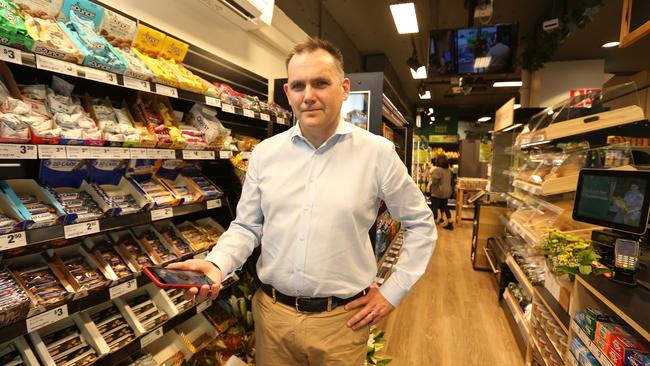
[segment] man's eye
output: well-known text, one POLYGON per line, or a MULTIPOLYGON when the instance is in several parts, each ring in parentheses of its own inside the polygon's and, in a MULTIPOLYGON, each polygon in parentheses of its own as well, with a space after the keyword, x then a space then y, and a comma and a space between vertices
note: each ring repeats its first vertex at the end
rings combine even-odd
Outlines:
POLYGON ((319 80, 314 83, 315 87, 322 88, 326 87, 330 84, 326 81, 322 80, 319 80))
POLYGON ((304 84, 295 84, 291 86, 291 89, 295 91, 299 91, 304 89, 304 84))

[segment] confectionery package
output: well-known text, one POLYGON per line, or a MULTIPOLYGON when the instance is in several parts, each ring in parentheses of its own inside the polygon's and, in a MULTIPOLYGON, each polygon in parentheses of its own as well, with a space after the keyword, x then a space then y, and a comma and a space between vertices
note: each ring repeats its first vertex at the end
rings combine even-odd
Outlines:
POLYGON ((90 328, 99 333, 112 353, 135 340, 136 336, 133 329, 134 325, 123 310, 120 310, 116 305, 111 302, 105 302, 90 309, 81 314, 81 317, 90 328))
POLYGON ((4 268, 0 268, 0 293, 2 293, 2 298, 0 301, 0 326, 5 326, 26 317, 28 313, 31 300, 24 290, 19 285, 10 272, 4 268))
POLYGON ((151 251, 151 249, 145 249, 134 235, 131 230, 121 230, 112 232, 109 234, 111 239, 115 244, 116 249, 121 253, 127 254, 129 258, 124 258, 130 263, 130 267, 135 269, 136 271, 141 272, 143 266, 152 266, 156 264, 154 255, 151 251))
POLYGON ((11 180, 0 181, 0 187, 15 208, 16 207, 23 217, 30 222, 27 226, 29 228, 36 228, 65 223, 67 215, 64 208, 49 191, 38 184, 35 180, 29 179, 9 179, 11 180))
POLYGON ((65 319, 37 330, 28 334, 35 349, 43 365, 48 366, 77 365, 89 365, 103 355, 108 354, 110 350, 103 340, 100 334, 87 327, 81 316, 77 313, 65 319))
POLYGON ((152 225, 143 225, 139 226, 133 227, 131 229, 135 237, 139 240, 141 247, 145 249, 152 254, 155 264, 162 265, 174 260, 178 259, 178 254, 175 250, 164 238, 160 233, 158 233, 152 225))
POLYGON ((154 360, 160 365, 180 366, 183 362, 191 357, 192 353, 183 340, 176 331, 172 330, 164 334, 162 337, 146 347, 146 348, 151 354, 154 360))
POLYGON ((11 232, 23 230, 30 225, 32 222, 24 217, 29 213, 25 210, 21 210, 12 203, 13 201, 12 197, 6 193, 6 189, 2 185, 2 181, 0 181, 0 234, 6 234, 11 232))
POLYGON ((60 129, 60 143, 67 145, 80 145, 103 146, 105 142, 101 133, 94 119, 85 110, 81 99, 71 95, 72 90, 75 86, 53 75, 53 89, 47 89, 47 101, 53 115, 53 121, 60 129))
POLYGON ((154 205, 154 201, 149 196, 141 194, 138 190, 124 175, 127 170, 127 161, 123 160, 97 159, 88 162, 88 174, 86 178, 90 183, 92 189, 90 193, 95 201, 99 203, 99 207, 105 212, 112 210, 114 215, 123 215, 135 213, 145 210, 154 205))
POLYGON ((159 232, 166 242, 170 244, 175 250, 178 255, 182 257, 193 253, 191 246, 182 238, 180 233, 175 226, 170 220, 165 220, 152 223, 157 232, 159 232))
POLYGON ((193 225, 201 232, 204 237, 206 241, 208 241, 210 246, 216 245, 220 237, 226 230, 218 223, 212 218, 208 217, 204 217, 204 218, 193 221, 193 225))
POLYGON ((157 57, 163 47, 163 43, 166 37, 167 36, 163 33, 147 26, 143 24, 138 24, 136 34, 133 43, 133 47, 137 48, 140 51, 152 57, 157 57))
POLYGON ((187 143, 180 129, 169 100, 166 98, 146 93, 137 93, 131 103, 132 108, 131 110, 135 119, 139 121, 143 121, 150 132, 156 136, 157 142, 157 147, 180 149, 185 147, 187 143))
POLYGON ((220 225, 208 217, 209 220, 200 220, 196 222, 196 224, 189 221, 186 221, 176 226, 178 231, 183 239, 191 245, 194 251, 198 251, 210 248, 217 243, 218 239, 223 231, 225 231, 220 225))
MULTIPOLYGON (((176 329, 180 335, 185 337, 195 350, 192 351, 196 352, 201 349, 211 341, 217 337, 219 333, 211 323, 202 314, 198 314, 176 327, 176 329)), ((215 308, 217 305, 213 305, 215 308)))
POLYGON ((225 140, 230 138, 230 130, 224 127, 217 118, 215 109, 201 104, 195 104, 186 115, 185 123, 193 126, 202 132, 207 145, 207 148, 219 150, 223 148, 225 140))
POLYGON ((19 12, 19 6, 8 0, 2 0, 0 3, 0 43, 9 46, 21 49, 29 52, 33 47, 34 41, 29 37, 24 18, 19 12))
POLYGON ((114 302, 123 314, 132 319, 136 335, 140 336, 156 328, 161 325, 171 317, 176 316, 179 312, 169 298, 165 292, 151 284, 141 288, 139 288, 114 300, 114 302))
POLYGON ((129 259, 129 253, 124 251, 122 246, 116 246, 107 235, 103 234, 87 237, 84 240, 83 249, 95 257, 100 268, 104 268, 107 277, 115 283, 123 282, 133 278, 133 275, 138 272, 129 259))
POLYGON ((110 275, 93 254, 83 249, 81 243, 67 246, 60 248, 47 250, 48 262, 56 266, 64 269, 66 277, 75 291, 75 296, 85 296, 87 293, 101 289, 107 286, 111 283, 111 279, 110 275))
POLYGON ((180 199, 182 204, 189 204, 202 201, 205 198, 202 190, 194 181, 183 176, 180 173, 185 163, 181 160, 164 160, 155 175, 160 179, 160 181, 168 190, 172 192, 180 199))
POLYGON ((135 35, 137 29, 137 25, 135 21, 109 9, 105 9, 100 28, 100 34, 117 49, 130 47, 135 35))
POLYGON ((23 336, 19 336, 10 341, 0 345, 0 365, 13 366, 36 366, 40 365, 32 350, 23 336))
POLYGON ((155 202, 153 208, 173 206, 179 205, 182 201, 178 194, 168 187, 163 184, 154 174, 161 166, 161 160, 145 159, 140 159, 134 160, 130 160, 128 171, 126 175, 130 181, 136 188, 140 194, 155 202))
POLYGON ((190 308, 194 305, 193 301, 184 298, 184 290, 178 289, 166 289, 165 291, 168 296, 175 306, 180 313, 184 312, 190 308))

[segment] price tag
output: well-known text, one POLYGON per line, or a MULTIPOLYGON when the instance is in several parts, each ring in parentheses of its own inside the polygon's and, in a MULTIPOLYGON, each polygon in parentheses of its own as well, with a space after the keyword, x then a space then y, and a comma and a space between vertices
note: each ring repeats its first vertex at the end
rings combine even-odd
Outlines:
POLYGON ((28 145, 6 144, 0 144, 0 158, 7 159, 37 159, 37 150, 35 145, 28 145))
POLYGON ((183 159, 190 160, 211 160, 215 158, 215 154, 214 151, 191 150, 183 150, 183 159))
POLYGON ((55 72, 61 73, 73 76, 78 76, 77 71, 77 65, 71 63, 40 55, 36 55, 37 68, 50 71, 55 72))
POLYGON ((158 159, 159 157, 158 153, 158 149, 146 149, 146 154, 148 159, 158 159))
POLYGON ((215 158, 215 153, 216 152, 207 150, 205 151, 198 151, 198 153, 199 159, 206 160, 214 160, 215 158))
POLYGON ((6 250, 27 245, 26 238, 26 233, 24 232, 9 233, 11 234, 0 235, 0 250, 6 250))
POLYGON ((7 62, 13 63, 22 64, 22 53, 20 50, 4 46, 0 46, 0 60, 7 62))
POLYGON ((88 79, 110 84, 117 85, 117 79, 116 74, 87 67, 84 69, 87 80, 88 79))
POLYGON ((68 310, 67 305, 64 305, 32 317, 26 320, 27 332, 31 332, 51 324, 68 317, 68 310))
POLYGON ((133 159, 146 159, 150 156, 148 156, 148 150, 150 149, 140 148, 131 148, 129 149, 130 153, 130 158, 133 159))
POLYGON ((240 155, 242 159, 246 159, 246 160, 250 159, 251 153, 252 152, 245 151, 238 154, 240 155))
POLYGON ((255 118, 255 115, 254 111, 246 109, 243 110, 244 116, 248 117, 255 118))
POLYGON ((66 239, 97 233, 100 231, 99 220, 95 220, 93 221, 85 222, 76 224, 68 225, 64 225, 64 235, 65 239, 66 239))
POLYGON ((214 199, 206 201, 207 210, 208 209, 218 208, 222 206, 222 204, 221 199, 214 199))
POLYGON ((213 97, 206 96, 205 98, 207 106, 208 105, 217 107, 221 107, 221 100, 218 99, 213 97))
POLYGON ((203 252, 202 252, 198 254, 197 254, 192 258, 197 259, 206 259, 208 252, 209 251, 205 251, 203 252))
POLYGON ((196 150, 183 150, 182 153, 183 159, 188 160, 194 160, 198 159, 198 155, 196 150))
POLYGON ((286 120, 283 118, 278 117, 277 119, 277 123, 284 124, 286 124, 286 120))
POLYGON ((223 103, 221 107, 224 112, 233 113, 235 113, 235 109, 233 105, 223 103))
POLYGON ((171 149, 159 149, 158 148, 157 153, 158 158, 163 159, 174 159, 176 158, 176 154, 175 150, 171 149))
POLYGON ((96 159, 110 159, 114 158, 112 148, 108 147, 92 147, 91 146, 90 151, 91 158, 96 159))
POLYGON ((232 151, 219 151, 219 158, 222 159, 230 159, 233 155, 232 156, 232 151))
POLYGON ((91 152, 90 147, 80 146, 66 146, 66 154, 67 158, 72 159, 80 159, 91 158, 91 152))
POLYGON ((141 338, 141 348, 143 348, 150 344, 159 338, 163 336, 163 331, 162 327, 159 327, 147 334, 141 338))
POLYGON ((260 118, 265 121, 270 121, 270 115, 268 114, 260 113, 260 118))
POLYGON ((39 158, 44 159, 63 159, 67 158, 65 146, 49 145, 38 145, 38 152, 39 158))
POLYGON ((136 278, 126 282, 109 288, 109 295, 111 300, 115 298, 119 297, 136 289, 137 289, 137 282, 136 278))
POLYGON ((176 88, 174 88, 159 84, 156 84, 156 93, 159 94, 175 98, 178 98, 178 92, 176 88))
POLYGON ((112 148, 113 152, 114 155, 116 159, 129 159, 130 157, 130 149, 128 148, 112 148))
POLYGON ((196 308, 197 314, 202 312, 206 309, 212 306, 212 300, 207 300, 203 302, 198 304, 197 304, 196 308))
POLYGON ((152 210, 151 213, 151 220, 154 221, 173 217, 173 209, 171 208, 161 208, 163 209, 152 210))
POLYGON ((123 77, 124 81, 124 86, 128 87, 129 88, 147 92, 151 91, 150 83, 144 80, 142 80, 125 76, 123 77))

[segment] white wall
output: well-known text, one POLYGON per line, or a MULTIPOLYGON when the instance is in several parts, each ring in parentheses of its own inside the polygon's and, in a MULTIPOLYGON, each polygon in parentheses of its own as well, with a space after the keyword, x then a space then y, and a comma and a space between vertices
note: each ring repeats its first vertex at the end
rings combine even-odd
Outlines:
MULTIPOLYGON (((279 8, 275 7, 272 26, 267 28, 264 34, 260 31, 249 32, 238 27, 199 1, 157 0, 102 0, 105 4, 152 25, 171 35, 182 39, 268 79, 282 78, 286 77, 284 61, 291 44, 296 41, 306 39, 307 35, 288 18, 279 8)), ((269 82, 269 95, 272 95, 273 83, 269 82)))
POLYGON ((604 73, 604 59, 597 59, 595 60, 565 61, 559 62, 550 62, 545 64, 544 68, 533 73, 530 86, 530 107, 547 107, 569 98, 571 89, 596 88, 601 88, 604 83, 612 76, 604 73))

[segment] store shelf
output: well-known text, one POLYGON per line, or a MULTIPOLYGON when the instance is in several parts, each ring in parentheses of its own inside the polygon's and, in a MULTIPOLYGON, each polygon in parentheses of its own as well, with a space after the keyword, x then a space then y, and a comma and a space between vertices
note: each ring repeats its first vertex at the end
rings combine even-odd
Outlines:
POLYGON ((537 244, 538 240, 537 236, 533 234, 530 230, 516 220, 510 219, 508 222, 507 228, 512 232, 520 236, 528 245, 534 246, 537 244))
POLYGON ((219 99, 188 91, 129 77, 84 66, 8 47, 2 46, 2 52, 11 53, 16 57, 11 58, 3 57, 4 61, 51 72, 80 78, 133 90, 155 93, 169 97, 201 103, 218 108, 225 113, 235 114, 264 122, 272 122, 286 125, 290 122, 285 119, 226 104, 219 99))
POLYGON ((504 300, 512 315, 516 322, 525 344, 529 342, 530 334, 530 330, 528 322, 525 318, 520 306, 512 294, 509 288, 506 288, 503 294, 504 300))
MULTIPOLYGON (((545 329, 541 328, 540 324, 537 322, 535 326, 539 328, 545 339, 544 340, 546 343, 551 345, 551 348, 553 352, 554 350, 556 356, 562 360, 564 360, 563 352, 558 347, 555 343, 551 341, 551 337, 548 334, 545 329)), ((532 320, 535 321, 537 320, 532 320)))
POLYGON ((521 286, 522 288, 530 298, 534 298, 534 289, 532 285, 528 279, 523 271, 512 256, 509 253, 506 259, 506 263, 521 286))
POLYGON ((531 333, 530 341, 531 339, 532 343, 539 354, 545 366, 551 366, 550 363, 545 356, 545 353, 541 348, 534 333, 532 335, 531 333))
MULTIPOLYGON (((202 212, 209 209, 229 207, 227 197, 184 205, 169 208, 165 209, 160 209, 119 216, 100 219, 83 223, 85 225, 90 224, 89 231, 85 234, 89 235, 138 225, 149 224, 154 221, 152 215, 158 215, 163 210, 168 210, 172 211, 162 212, 160 219, 176 217, 198 212, 202 212), (98 230, 95 230, 94 222, 97 222, 98 230)), ((32 245, 46 242, 56 240, 66 239, 65 233, 66 228, 72 225, 55 225, 53 226, 34 229, 29 229, 24 232, 26 237, 25 245, 32 245)), ((9 246, 5 247, 0 247, 0 253, 5 250, 13 249, 21 246, 9 246)))
POLYGON ((567 351, 564 360, 565 360, 565 364, 569 366, 579 366, 579 364, 574 355, 569 351, 567 351))
POLYGON ((648 304, 650 304, 650 291, 640 287, 629 287, 617 284, 602 276, 576 276, 576 280, 580 285, 584 287, 614 312, 621 318, 647 341, 650 342, 650 311, 648 311, 648 304))
POLYGON ((378 273, 374 281, 381 285, 386 281, 392 272, 391 269, 397 262, 399 258, 399 251, 403 243, 403 237, 404 233, 401 229, 389 245, 386 250, 386 251, 378 263, 378 273))
POLYGON ((602 366, 615 366, 605 355, 591 340, 581 327, 574 321, 572 321, 570 328, 576 336, 577 335, 600 364, 602 366))
POLYGON ((523 190, 534 195, 543 196, 547 196, 571 192, 575 191, 577 187, 578 175, 570 175, 570 176, 555 178, 549 180, 539 185, 520 180, 515 180, 512 186, 523 190))
POLYGON ((553 296, 545 287, 541 286, 533 286, 537 300, 538 298, 551 314, 555 320, 560 326, 567 335, 569 332, 570 317, 568 313, 563 309, 559 303, 553 296))

